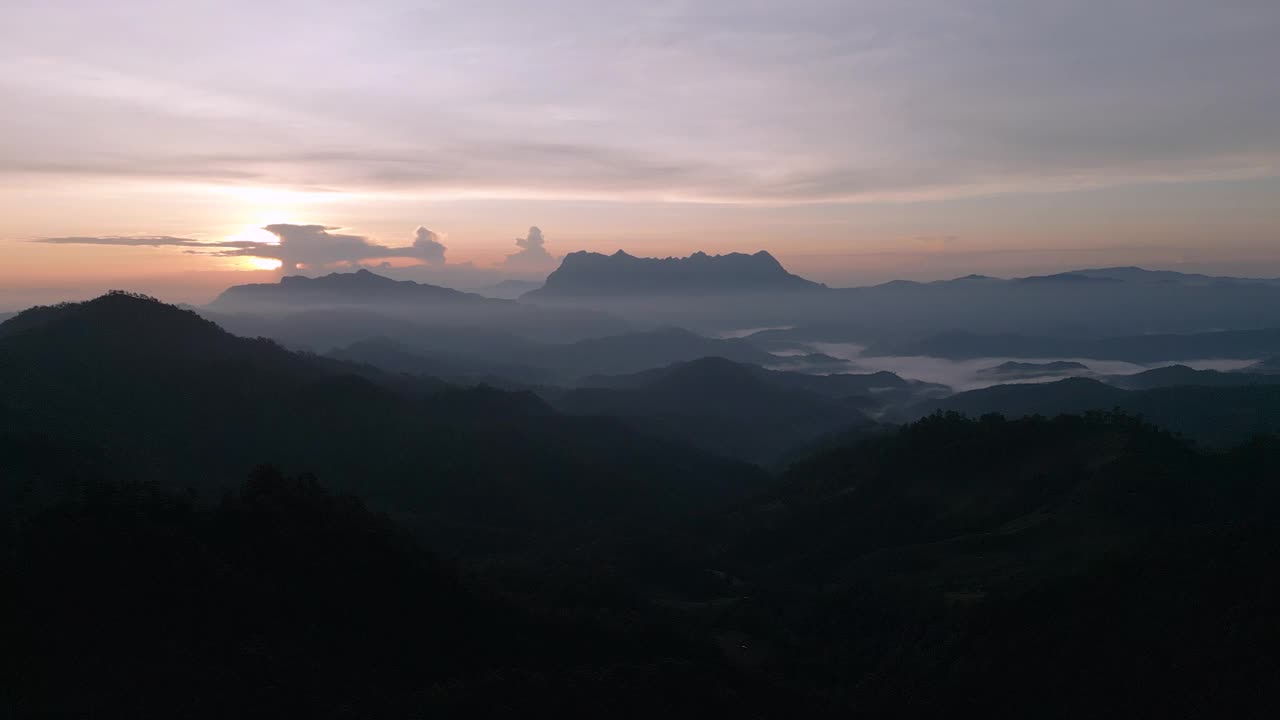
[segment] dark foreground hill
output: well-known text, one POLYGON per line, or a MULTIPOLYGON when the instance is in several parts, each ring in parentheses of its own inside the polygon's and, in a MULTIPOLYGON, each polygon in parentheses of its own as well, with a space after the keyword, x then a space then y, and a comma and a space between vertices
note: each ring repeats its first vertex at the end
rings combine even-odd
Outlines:
POLYGON ((776 490, 723 519, 738 538, 719 559, 722 570, 738 579, 752 609, 739 608, 745 643, 762 649, 764 667, 828 689, 868 717, 1163 717, 1266 716, 1271 710, 1271 686, 1280 666, 1280 584, 1268 569, 1280 558, 1280 443, 1271 437, 1222 453, 1197 452, 1180 440, 1130 417, 1098 413, 1087 416, 1020 420, 935 416, 893 433, 831 450, 793 467, 776 490))
POLYGON ((673 443, 640 436, 619 422, 559 416, 534 395, 479 388, 406 393, 364 368, 293 354, 270 342, 235 337, 194 314, 142 298, 115 293, 87 303, 28 311, 0 326, 0 473, 9 496, 15 483, 30 482, 43 489, 56 488, 64 478, 150 480, 218 492, 259 464, 271 461, 291 472, 315 470, 338 491, 355 492, 452 547, 505 546, 572 538, 604 525, 660 522, 745 491, 760 480, 750 469, 673 443))
POLYGON ((272 468, 259 468, 242 488, 209 507, 144 485, 100 486, 53 506, 9 515, 2 531, 6 549, 0 562, 0 715, 7 717, 251 718, 574 717, 778 717, 789 712, 812 712, 804 696, 739 672, 720 657, 711 638, 613 601, 582 613, 566 607, 553 612, 518 604, 465 577, 453 565, 422 549, 385 517, 368 511, 356 498, 329 494, 311 477, 287 477, 272 468))
POLYGON ((244 717, 623 717, 1159 717, 1163 718, 1270 717, 1272 687, 1280 665, 1280 585, 1270 570, 1280 558, 1280 444, 1273 438, 1210 454, 1128 416, 1097 415, 1012 421, 938 415, 895 432, 832 448, 794 466, 774 487, 747 501, 729 503, 667 533, 598 530, 593 542, 548 551, 520 565, 484 564, 458 569, 428 553, 354 499, 327 494, 313 481, 261 468, 240 491, 211 506, 138 486, 97 486, 52 507, 21 507, 6 518, 0 576, 11 591, 0 596, 0 709, 12 716, 244 717))

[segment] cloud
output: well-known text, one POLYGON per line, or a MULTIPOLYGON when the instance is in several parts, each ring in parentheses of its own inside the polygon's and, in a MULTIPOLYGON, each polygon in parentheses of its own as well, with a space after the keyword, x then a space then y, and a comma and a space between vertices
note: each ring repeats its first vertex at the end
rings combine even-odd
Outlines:
POLYGON ((274 224, 262 228, 278 237, 279 243, 243 240, 209 241, 168 236, 87 236, 39 238, 32 241, 38 243, 76 245, 108 245, 132 247, 177 247, 188 253, 225 257, 253 257, 279 259, 282 264, 282 271, 291 272, 303 267, 319 268, 342 264, 355 264, 370 260, 396 258, 411 259, 434 265, 444 263, 446 248, 440 241, 440 235, 422 226, 417 228, 412 246, 387 246, 374 242, 363 236, 335 233, 339 228, 320 225, 274 224))
POLYGON ((205 248, 232 247, 251 247, 258 244, 247 241, 230 241, 218 243, 209 243, 194 239, 165 236, 94 236, 90 237, 75 236, 71 237, 55 237, 39 238, 31 241, 38 243, 55 244, 108 245, 134 247, 163 247, 167 246, 205 248))
POLYGON ((516 239, 515 244, 521 249, 517 252, 507 256, 504 262, 504 267, 518 269, 532 269, 549 267, 555 264, 556 258, 545 249, 546 241, 541 230, 536 226, 531 226, 526 237, 516 239))
POLYGON ((416 230, 413 246, 419 258, 430 264, 444 264, 445 258, 446 246, 440 242, 440 235, 420 225, 416 230))
POLYGON ((422 192, 493 197, 588 197, 773 202, 938 197, 1104 186, 1137 181, 1273 175, 1280 170, 1280 90, 1268 68, 1280 67, 1280 6, 1273 0, 1041 0, 942 0, 649 3, 496 0, 499 13, 461 4, 429 15, 434 37, 428 53, 412 35, 427 12, 408 0, 388 0, 401 11, 371 16, 354 4, 326 15, 313 30, 345 27, 343 54, 318 41, 302 52, 282 54, 272 29, 298 20, 285 9, 254 8, 262 22, 244 26, 245 0, 199 5, 172 3, 141 31, 107 3, 83 3, 68 17, 48 15, 42 3, 18 3, 0 62, 0 90, 8 102, 0 119, 5 175, 130 177, 295 187, 320 185, 348 192, 422 192), (374 58, 389 71, 371 75, 353 58, 374 58), (562 42, 562 17, 575 18, 574 42, 562 42), (465 72, 437 57, 467 57, 465 72))

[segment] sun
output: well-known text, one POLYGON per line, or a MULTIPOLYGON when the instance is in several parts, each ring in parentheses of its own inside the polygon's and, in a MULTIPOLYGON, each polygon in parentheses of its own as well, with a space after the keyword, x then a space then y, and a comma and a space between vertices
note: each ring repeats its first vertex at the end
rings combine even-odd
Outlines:
MULTIPOLYGON (((260 246, 279 246, 280 238, 263 227, 277 221, 274 216, 272 218, 244 226, 241 231, 224 237, 225 242, 249 243, 260 246)), ((234 267, 243 270, 264 271, 279 270, 282 266, 283 262, 279 258, 246 255, 234 258, 234 267)))
POLYGON ((243 266, 249 270, 277 270, 281 268, 282 264, 281 260, 273 258, 267 258, 251 256, 252 257, 245 257, 240 259, 243 266))
POLYGON ((246 225, 240 232, 227 236, 224 240, 231 241, 250 242, 263 244, 276 245, 280 243, 279 237, 265 229, 265 226, 271 224, 276 221, 270 221, 246 225))

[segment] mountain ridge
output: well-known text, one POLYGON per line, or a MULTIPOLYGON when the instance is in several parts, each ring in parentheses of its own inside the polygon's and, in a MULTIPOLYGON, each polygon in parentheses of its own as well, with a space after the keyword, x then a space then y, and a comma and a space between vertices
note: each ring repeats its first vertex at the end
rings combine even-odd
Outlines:
POLYGON ((612 255, 583 251, 570 253, 564 257, 559 267, 549 275, 543 287, 529 292, 521 297, 542 298, 586 296, 619 296, 653 294, 673 294, 690 295, 761 291, 784 292, 828 289, 825 285, 807 280, 789 272, 769 253, 763 250, 750 254, 736 252, 714 256, 700 251, 685 257, 641 258, 619 250, 612 255))

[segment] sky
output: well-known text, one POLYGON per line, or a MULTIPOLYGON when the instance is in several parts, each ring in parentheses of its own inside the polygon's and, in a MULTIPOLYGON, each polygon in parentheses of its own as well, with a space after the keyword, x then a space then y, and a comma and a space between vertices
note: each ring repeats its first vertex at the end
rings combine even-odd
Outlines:
POLYGON ((588 250, 655 256, 768 249, 794 272, 837 286, 978 273, 1007 276, 1095 266, 1132 265, 1236 275, 1280 276, 1280 8, 1276 0, 893 0, 518 1, 514 0, 335 2, 4 0, 0 28, 0 308, 116 287, 153 291, 169 300, 205 301, 225 285, 291 272, 320 273, 362 264, 402 277, 463 287, 545 275, 565 252, 588 250))

